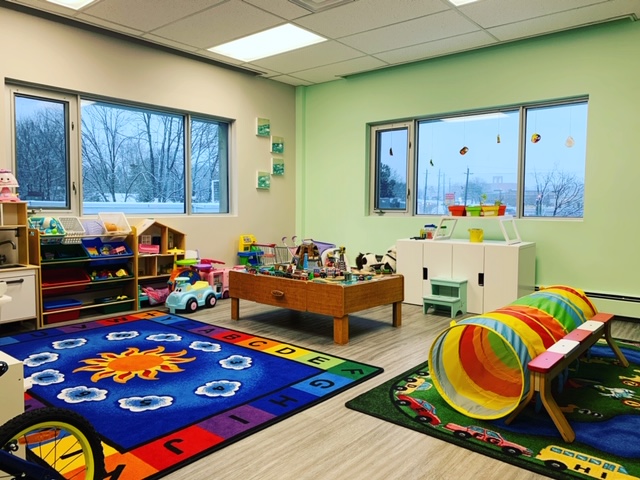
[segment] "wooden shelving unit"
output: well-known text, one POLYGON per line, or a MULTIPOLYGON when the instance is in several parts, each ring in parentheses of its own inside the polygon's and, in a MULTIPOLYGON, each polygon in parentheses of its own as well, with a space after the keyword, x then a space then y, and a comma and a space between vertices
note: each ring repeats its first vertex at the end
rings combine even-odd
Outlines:
POLYGON ((37 229, 29 229, 28 235, 29 247, 29 263, 40 266, 41 272, 39 285, 40 307, 40 314, 43 326, 69 322, 96 316, 137 310, 138 306, 136 236, 135 228, 125 237, 113 237, 108 235, 88 236, 82 239, 82 243, 64 244, 48 244, 37 229), (86 247, 97 246, 125 247, 124 254, 91 256, 86 247), (100 272, 112 272, 114 277, 101 277, 100 272), (117 276, 121 271, 126 271, 127 275, 117 276))
POLYGON ((175 249, 184 252, 186 247, 186 235, 181 232, 156 221, 146 221, 136 227, 137 233, 134 246, 137 258, 137 278, 139 286, 165 286, 170 277, 176 260, 184 258, 184 253, 172 253, 171 250, 175 249), (158 247, 158 253, 141 253, 141 245, 152 245, 158 247))

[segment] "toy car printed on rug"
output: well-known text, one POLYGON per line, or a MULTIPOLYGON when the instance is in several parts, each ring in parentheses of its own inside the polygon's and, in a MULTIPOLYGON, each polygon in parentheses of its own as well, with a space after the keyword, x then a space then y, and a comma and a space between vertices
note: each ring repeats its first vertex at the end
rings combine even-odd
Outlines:
POLYGON ((557 429, 544 409, 534 401, 508 426, 503 419, 488 421, 470 418, 455 410, 443 399, 435 388, 426 362, 348 402, 347 407, 421 432, 503 461, 553 478, 564 479, 611 479, 623 480, 640 479, 640 443, 636 440, 640 427, 640 344, 636 342, 617 341, 630 364, 626 369, 620 365, 609 347, 604 343, 593 346, 589 357, 580 361, 578 367, 570 369, 568 380, 560 393, 554 396, 576 434, 576 440, 571 443, 564 442, 557 429))
POLYGON ((25 380, 30 386, 25 394, 26 410, 50 406, 69 408, 81 414, 91 422, 102 438, 109 478, 137 480, 158 478, 197 459, 328 398, 382 372, 379 368, 270 339, 220 327, 157 311, 152 311, 4 337, 0 337, 0 350, 24 362, 25 380))

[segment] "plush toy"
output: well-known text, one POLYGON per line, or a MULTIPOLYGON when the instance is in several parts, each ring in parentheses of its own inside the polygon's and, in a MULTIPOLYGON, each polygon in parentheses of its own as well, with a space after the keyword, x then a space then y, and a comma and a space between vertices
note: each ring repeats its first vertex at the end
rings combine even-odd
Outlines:
POLYGON ((383 264, 382 269, 386 271, 396 273, 396 245, 392 245, 383 256, 381 260, 382 264, 383 264))
POLYGON ((363 253, 359 253, 355 260, 357 268, 360 271, 374 272, 380 268, 381 264, 380 259, 381 261, 382 257, 378 258, 378 256, 372 253, 368 253, 364 254, 363 253))
POLYGON ((396 269, 396 248, 395 245, 388 249, 386 253, 382 255, 378 255, 371 253, 360 253, 356 258, 356 265, 359 271, 374 272, 381 271, 395 273, 396 269))

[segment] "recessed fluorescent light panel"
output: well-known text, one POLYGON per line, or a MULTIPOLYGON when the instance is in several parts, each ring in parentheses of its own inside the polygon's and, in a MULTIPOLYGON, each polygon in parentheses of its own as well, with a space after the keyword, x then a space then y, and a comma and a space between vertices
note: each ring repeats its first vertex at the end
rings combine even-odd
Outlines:
POLYGON ((456 6, 459 6, 475 2, 479 0, 447 0, 451 3, 456 6))
POLYGON ((209 51, 246 62, 250 62, 255 60, 290 51, 307 46, 319 43, 328 40, 291 24, 286 24, 265 31, 242 38, 214 47, 208 48, 209 51))
POLYGON ((78 10, 89 4, 94 2, 96 0, 46 0, 52 3, 57 4, 71 9, 78 10))

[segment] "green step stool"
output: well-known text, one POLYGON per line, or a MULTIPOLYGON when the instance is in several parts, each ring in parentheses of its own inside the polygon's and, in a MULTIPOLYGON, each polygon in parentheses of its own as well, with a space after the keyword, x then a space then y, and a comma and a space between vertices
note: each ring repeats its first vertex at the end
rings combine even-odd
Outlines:
POLYGON ((437 277, 430 280, 432 293, 423 297, 423 312, 425 315, 431 306, 437 309, 439 307, 445 307, 451 310, 451 318, 455 318, 459 312, 463 315, 467 313, 467 280, 458 278, 445 278, 437 277))

